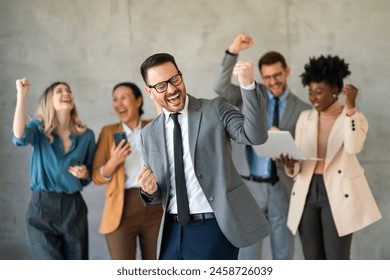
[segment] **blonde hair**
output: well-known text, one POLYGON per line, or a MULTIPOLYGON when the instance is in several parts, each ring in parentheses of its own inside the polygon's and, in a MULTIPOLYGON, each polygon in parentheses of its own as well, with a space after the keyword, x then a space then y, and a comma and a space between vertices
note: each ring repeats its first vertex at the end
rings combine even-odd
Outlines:
MULTIPOLYGON (((48 87, 41 96, 39 102, 38 108, 36 112, 36 116, 41 122, 41 131, 47 136, 52 144, 54 139, 52 133, 56 129, 57 125, 56 120, 56 113, 54 108, 53 101, 54 89, 59 85, 64 85, 70 88, 70 87, 67 83, 58 81, 59 82, 55 82, 48 87)), ((82 135, 86 131, 87 127, 83 124, 79 118, 75 103, 74 106, 70 113, 71 114, 70 119, 70 129, 72 133, 78 136, 82 135)))

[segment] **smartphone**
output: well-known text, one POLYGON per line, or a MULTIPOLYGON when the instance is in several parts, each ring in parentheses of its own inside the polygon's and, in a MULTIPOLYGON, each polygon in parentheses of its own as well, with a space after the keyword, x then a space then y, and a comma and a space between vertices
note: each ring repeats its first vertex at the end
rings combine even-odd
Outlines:
POLYGON ((70 163, 69 167, 70 166, 78 166, 83 164, 78 160, 75 158, 71 158, 70 163))
POLYGON ((128 142, 127 137, 125 132, 115 132, 114 134, 113 132, 114 142, 115 140, 115 145, 118 146, 118 145, 120 142, 120 141, 124 139, 127 143, 127 140, 128 142))

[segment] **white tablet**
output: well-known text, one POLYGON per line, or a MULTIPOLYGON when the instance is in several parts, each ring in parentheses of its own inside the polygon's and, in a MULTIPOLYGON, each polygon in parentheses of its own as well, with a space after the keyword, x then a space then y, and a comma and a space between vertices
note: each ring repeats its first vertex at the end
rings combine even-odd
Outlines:
POLYGON ((280 131, 268 130, 268 139, 265 144, 259 145, 252 145, 258 157, 279 157, 281 153, 287 153, 292 156, 292 158, 297 160, 301 160, 305 159, 301 151, 297 147, 291 134, 289 131, 280 131))

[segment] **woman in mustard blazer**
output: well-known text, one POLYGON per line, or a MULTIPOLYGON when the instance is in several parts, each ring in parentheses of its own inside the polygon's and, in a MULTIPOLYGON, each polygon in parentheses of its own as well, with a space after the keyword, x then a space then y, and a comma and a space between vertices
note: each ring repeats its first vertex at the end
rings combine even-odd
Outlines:
POLYGON ((136 259, 137 237, 139 237, 142 259, 156 259, 157 238, 162 214, 161 204, 146 207, 140 199, 139 186, 136 180, 137 173, 143 165, 143 159, 140 136, 140 130, 151 120, 141 120, 143 101, 141 90, 135 84, 126 82, 115 85, 112 95, 113 107, 121 122, 102 127, 98 141, 94 159, 92 179, 96 185, 106 184, 106 198, 99 232, 105 235, 111 259, 136 259), (122 140, 116 146, 113 134, 121 131, 126 134, 127 141, 122 140))
POLYGON ((363 228, 380 219, 381 215, 366 180, 363 169, 356 156, 363 148, 368 128, 367 120, 361 112, 357 111, 356 104, 357 88, 349 84, 343 86, 343 79, 350 74, 347 64, 337 56, 321 56, 317 58, 311 58, 309 63, 305 65, 305 72, 301 75, 303 86, 309 86, 309 99, 315 108, 301 113, 296 126, 295 141, 306 158, 318 158, 314 160, 297 161, 284 153, 278 160, 286 165, 286 173, 295 178, 295 182, 291 193, 287 225, 294 235, 299 230, 305 259, 349 259, 352 237, 352 233, 363 228), (343 107, 338 99, 341 90, 345 105, 343 107))

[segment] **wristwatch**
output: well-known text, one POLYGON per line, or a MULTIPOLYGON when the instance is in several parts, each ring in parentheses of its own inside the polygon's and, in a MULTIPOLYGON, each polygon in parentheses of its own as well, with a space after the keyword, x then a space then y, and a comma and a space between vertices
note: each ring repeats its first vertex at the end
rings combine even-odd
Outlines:
POLYGON ((157 192, 156 190, 153 194, 149 194, 146 192, 141 188, 140 187, 140 192, 142 196, 146 198, 149 202, 153 201, 153 200, 155 197, 157 193, 157 192))

